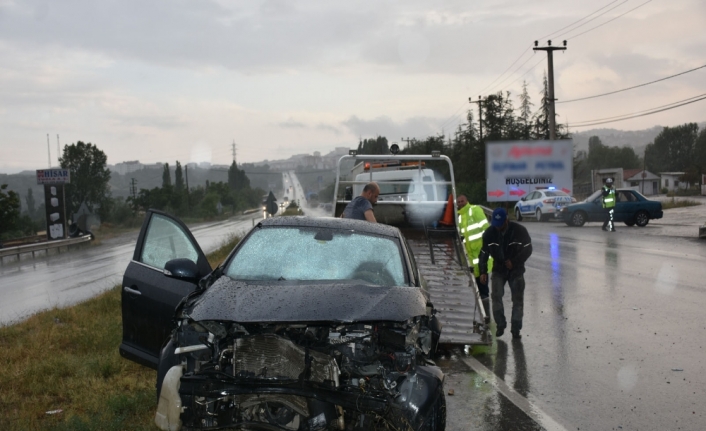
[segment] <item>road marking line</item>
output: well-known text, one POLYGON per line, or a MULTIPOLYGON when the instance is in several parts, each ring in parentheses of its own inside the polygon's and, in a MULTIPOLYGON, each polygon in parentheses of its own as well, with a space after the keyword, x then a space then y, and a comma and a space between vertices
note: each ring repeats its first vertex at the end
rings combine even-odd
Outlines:
POLYGON ((565 427, 561 425, 545 412, 536 405, 515 391, 502 379, 501 379, 479 361, 471 356, 466 357, 459 355, 462 361, 492 385, 517 407, 543 427, 546 431, 569 431, 565 427))

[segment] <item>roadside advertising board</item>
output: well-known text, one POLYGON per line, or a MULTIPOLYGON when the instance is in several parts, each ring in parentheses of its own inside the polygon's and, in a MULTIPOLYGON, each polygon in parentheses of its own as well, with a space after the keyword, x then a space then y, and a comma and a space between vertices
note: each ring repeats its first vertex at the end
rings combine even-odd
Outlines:
POLYGON ((573 140, 542 140, 540 141, 505 141, 487 142, 486 151, 487 198, 488 202, 498 202, 517 201, 531 192, 539 188, 553 188, 564 191, 571 196, 573 189, 573 140))
POLYGON ((42 170, 36 170, 37 184, 41 185, 48 184, 63 184, 70 183, 70 173, 69 169, 44 169, 42 170))
POLYGON ((37 180, 37 184, 44 185, 45 202, 47 230, 47 240, 49 241, 62 239, 66 238, 67 222, 65 207, 64 184, 70 183, 70 171, 67 169, 45 169, 36 171, 37 180))

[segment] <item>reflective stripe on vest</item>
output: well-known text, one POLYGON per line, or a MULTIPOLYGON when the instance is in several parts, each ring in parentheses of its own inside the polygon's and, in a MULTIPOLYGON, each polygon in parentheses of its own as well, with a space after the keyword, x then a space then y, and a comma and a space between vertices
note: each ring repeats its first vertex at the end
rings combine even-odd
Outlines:
MULTIPOLYGON (((602 198, 603 207, 606 208, 611 208, 615 207, 615 189, 610 188, 612 189, 608 189, 609 195, 602 198)), ((606 190, 606 186, 602 189, 606 190)))

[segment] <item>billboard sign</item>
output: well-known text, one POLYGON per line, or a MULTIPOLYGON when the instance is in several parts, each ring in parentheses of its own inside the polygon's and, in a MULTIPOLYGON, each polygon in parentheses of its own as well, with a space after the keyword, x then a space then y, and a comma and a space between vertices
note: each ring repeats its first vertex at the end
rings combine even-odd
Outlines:
POLYGON ((66 238, 66 231, 67 221, 65 209, 65 205, 64 184, 45 184, 44 187, 47 231, 47 240, 49 241, 62 239, 66 238))
POLYGON ((43 170, 36 170, 37 184, 41 185, 50 184, 65 184, 70 183, 70 173, 69 169, 45 169, 43 170))
POLYGON ((514 141, 488 142, 486 146, 487 202, 496 202, 517 201, 532 191, 542 188, 551 188, 562 190, 571 195, 573 191, 573 140, 544 140, 540 141, 514 141))

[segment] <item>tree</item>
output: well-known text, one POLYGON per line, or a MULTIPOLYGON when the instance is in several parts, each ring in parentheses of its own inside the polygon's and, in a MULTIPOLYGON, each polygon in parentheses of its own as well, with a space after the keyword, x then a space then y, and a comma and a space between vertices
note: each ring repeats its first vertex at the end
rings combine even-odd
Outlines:
POLYGON ((28 216, 32 219, 36 218, 35 217, 36 209, 36 204, 35 200, 33 196, 33 190, 30 186, 28 189, 27 195, 25 200, 27 205, 27 210, 28 216))
POLYGON ((523 81, 522 92, 520 96, 520 114, 518 119, 521 139, 528 140, 530 139, 532 126, 532 119, 531 108, 533 105, 530 100, 529 94, 527 90, 528 85, 526 81, 523 81))
POLYGON ((374 139, 365 139, 359 142, 358 150, 358 154, 381 154, 385 155, 389 154, 389 150, 388 141, 386 137, 379 136, 374 139))
MULTIPOLYGON (((549 119, 550 115, 549 110, 549 102, 548 80, 545 70, 543 78, 543 88, 540 94, 542 95, 539 112, 535 113, 534 122, 533 139, 550 139, 550 132, 549 119)), ((555 134, 557 139, 565 139, 570 137, 570 135, 566 129, 566 126, 562 125, 556 120, 557 115, 555 111, 555 134)))
POLYGON ((641 167, 640 160, 632 147, 611 147, 604 145, 596 135, 589 138, 589 150, 586 165, 588 169, 620 168, 627 169, 632 169, 641 167))
POLYGON ((162 188, 167 187, 172 185, 171 178, 171 174, 169 168, 169 164, 165 162, 162 177, 162 188))
POLYGON ((514 115, 513 116, 514 109, 511 102, 509 91, 504 96, 501 91, 496 94, 490 95, 482 102, 483 108, 483 117, 481 121, 483 125, 484 135, 484 140, 489 141, 509 140, 518 139, 520 136, 514 115))
POLYGON ((701 183, 701 177, 706 171, 706 128, 702 129, 697 138, 695 143, 694 154, 694 164, 699 174, 699 183, 701 183))
POLYGON ((176 162, 175 177, 175 190, 179 195, 185 188, 183 174, 181 165, 179 161, 176 162))
POLYGON ((11 190, 5 192, 8 186, 7 184, 2 184, 0 187, 0 233, 4 235, 10 231, 14 230, 20 214, 20 202, 18 194, 11 190))
POLYGON ((241 191, 250 187, 250 181, 249 179, 243 170, 239 170, 234 160, 228 170, 228 183, 230 187, 233 191, 237 192, 241 191))
POLYGON ((672 128, 666 127, 655 137, 654 142, 647 145, 645 152, 646 163, 650 171, 657 172, 665 172, 684 171, 694 163, 694 157, 697 153, 696 148, 696 143, 698 135, 698 125, 695 123, 688 123, 672 128))
POLYGON ((64 146, 63 155, 59 160, 62 168, 70 170, 71 183, 65 185, 65 191, 68 214, 74 214, 84 202, 90 211, 95 211, 103 218, 107 218, 111 207, 111 201, 108 183, 112 174, 107 167, 107 156, 93 144, 79 141, 75 144, 64 146))

